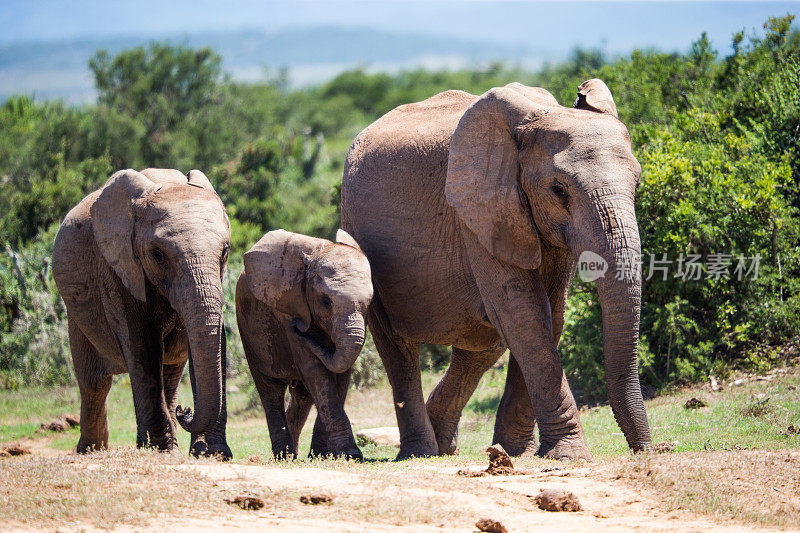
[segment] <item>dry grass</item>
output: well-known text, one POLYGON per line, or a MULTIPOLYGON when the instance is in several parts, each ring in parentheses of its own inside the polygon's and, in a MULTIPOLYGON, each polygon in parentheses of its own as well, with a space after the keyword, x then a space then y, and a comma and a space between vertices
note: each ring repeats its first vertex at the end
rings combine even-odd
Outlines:
POLYGON ((637 456, 623 463, 620 468, 624 476, 636 485, 654 492, 669 510, 686 509, 717 518, 782 527, 800 528, 800 451, 792 450, 765 451, 738 450, 637 456))
POLYGON ((207 491, 196 490, 197 486, 206 480, 192 472, 175 472, 165 466, 183 463, 188 460, 178 456, 118 447, 110 451, 95 453, 89 456, 66 455, 51 457, 31 457, 0 461, 0 516, 7 521, 40 526, 53 526, 85 521, 99 528, 108 528, 121 523, 142 525, 161 513, 178 513, 190 516, 210 510, 223 509, 221 501, 211 497, 207 491))

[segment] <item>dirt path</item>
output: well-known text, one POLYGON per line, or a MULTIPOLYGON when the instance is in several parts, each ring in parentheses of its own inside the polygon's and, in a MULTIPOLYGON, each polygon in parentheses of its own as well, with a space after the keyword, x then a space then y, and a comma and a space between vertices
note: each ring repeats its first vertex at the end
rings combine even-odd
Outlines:
MULTIPOLYGON (((100 531, 112 526, 112 531, 253 531, 276 530, 304 533, 315 531, 384 531, 476 531, 475 522, 482 517, 500 521, 509 533, 527 531, 709 531, 770 531, 761 527, 717 522, 687 510, 665 511, 664 498, 630 484, 620 473, 619 461, 579 464, 559 463, 533 458, 520 459, 516 467, 525 474, 472 477, 459 474, 460 469, 478 473, 487 464, 450 458, 393 463, 385 462, 357 464, 339 461, 253 464, 228 464, 122 450, 101 455, 81 456, 49 449, 41 440, 23 443, 34 448, 31 457, 6 459, 19 462, 20 471, 36 471, 57 488, 68 480, 84 480, 90 472, 105 488, 98 489, 99 501, 137 485, 158 499, 148 511, 141 507, 141 492, 134 492, 115 505, 135 510, 125 518, 117 518, 104 527, 103 517, 77 508, 64 516, 68 519, 59 523, 58 531, 100 531), (567 489, 576 495, 584 509, 577 512, 549 512, 539 509, 534 498, 544 489, 567 489), (261 498, 265 507, 249 512, 223 502, 239 495, 261 498), (301 495, 330 495, 333 501, 317 505, 302 504, 301 495), (175 492, 169 493, 165 484, 187 498, 187 505, 174 505, 175 492)), ((30 531, 53 525, 53 520, 42 522, 35 517, 48 509, 36 507, 33 515, 24 523, 7 523, 0 514, 0 531, 30 531)), ((40 488, 32 495, 53 502, 40 488)), ((775 457, 795 457, 793 451, 775 457)), ((766 456, 770 452, 747 452, 766 456)), ((15 487, 29 482, 17 480, 15 487)), ((693 464, 698 458, 686 456, 693 464)))
MULTIPOLYGON (((721 524, 687 511, 665 512, 654 499, 619 479, 610 466, 599 464, 579 466, 549 466, 550 471, 519 475, 466 478, 457 474, 460 467, 421 465, 406 469, 373 468, 360 472, 314 467, 291 468, 271 466, 209 464, 166 467, 199 473, 220 490, 229 493, 278 495, 273 501, 269 497, 263 510, 249 512, 236 509, 221 515, 193 518, 171 517, 157 518, 149 527, 173 531, 252 531, 275 530, 306 533, 310 531, 476 531, 475 518, 490 518, 502 522, 509 532, 528 531, 692 531, 722 530, 727 531, 766 531, 770 530, 732 524, 721 524), (541 489, 568 489, 578 497, 583 507, 580 512, 548 512, 539 509, 533 500, 541 489), (419 501, 443 499, 450 515, 432 523, 429 514, 419 507, 419 501), (314 506, 296 504, 297 494, 332 494, 333 503, 314 506), (393 507, 400 513, 394 521, 386 510, 393 507), (420 523, 413 520, 419 512, 420 523)), ((140 527, 121 526, 114 531, 140 531, 140 527)))

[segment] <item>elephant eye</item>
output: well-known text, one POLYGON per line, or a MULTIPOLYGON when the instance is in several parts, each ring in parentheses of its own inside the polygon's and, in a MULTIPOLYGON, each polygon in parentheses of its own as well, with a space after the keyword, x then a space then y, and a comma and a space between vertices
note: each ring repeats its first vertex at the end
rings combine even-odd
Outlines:
POLYGON ((327 309, 330 309, 332 305, 332 302, 329 296, 325 294, 323 294, 320 299, 320 302, 323 307, 327 309))
POLYGON ((157 247, 153 247, 150 251, 150 254, 153 260, 159 265, 163 266, 166 262, 166 258, 163 252, 157 247))
POLYGON ((560 183, 556 181, 552 184, 551 188, 553 192, 560 200, 564 201, 568 198, 568 194, 565 187, 560 183))

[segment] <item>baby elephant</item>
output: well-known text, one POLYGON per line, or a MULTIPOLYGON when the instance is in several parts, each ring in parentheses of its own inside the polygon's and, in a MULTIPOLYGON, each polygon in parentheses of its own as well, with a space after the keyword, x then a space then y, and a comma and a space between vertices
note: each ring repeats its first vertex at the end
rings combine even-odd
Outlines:
POLYGON ((369 262, 352 237, 341 229, 337 234, 337 243, 276 229, 268 233, 244 255, 244 269, 238 281, 236 295, 237 320, 246 357, 264 408, 274 455, 279 458, 296 457, 300 433, 313 403, 318 413, 312 436, 311 455, 329 455, 360 459, 362 455, 354 440, 351 425, 344 408, 351 368, 362 349, 366 333, 365 316, 373 294, 369 262), (292 391, 288 412, 283 408, 287 383, 292 391))

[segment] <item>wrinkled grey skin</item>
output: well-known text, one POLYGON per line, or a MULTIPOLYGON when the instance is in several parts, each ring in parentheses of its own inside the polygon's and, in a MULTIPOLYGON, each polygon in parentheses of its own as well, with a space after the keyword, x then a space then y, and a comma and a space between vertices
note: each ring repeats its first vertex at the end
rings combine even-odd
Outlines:
POLYGON ((177 448, 177 424, 192 434, 190 453, 232 457, 225 436, 225 342, 222 316, 223 300, 222 279, 230 242, 230 228, 225 209, 206 176, 196 169, 185 175, 176 170, 149 169, 139 172, 129 169, 116 172, 101 189, 89 195, 66 215, 55 241, 53 256, 53 275, 67 309, 71 352, 81 396, 81 435, 77 447, 78 453, 108 447, 108 422, 105 403, 114 375, 129 372, 137 422, 137 445, 170 450, 177 448), (177 387, 188 359, 196 413, 177 407, 177 387))
POLYGON ((300 433, 313 403, 318 413, 312 436, 311 455, 360 459, 362 455, 354 440, 351 426, 344 407, 351 369, 363 346, 366 334, 365 315, 373 295, 369 263, 357 244, 346 232, 339 230, 336 244, 326 240, 279 230, 268 233, 244 255, 244 269, 238 281, 236 297, 237 320, 247 360, 264 407, 274 454, 277 458, 296 457, 300 433), (284 408, 284 395, 288 384, 292 392, 288 413, 284 408))
POLYGON ((629 132, 619 120, 611 93, 600 79, 582 83, 574 109, 560 106, 547 91, 514 83, 478 96, 451 90, 424 101, 398 107, 365 129, 355 140, 346 160, 342 189, 342 227, 359 242, 371 263, 375 293, 368 322, 392 386, 402 445, 398 457, 455 453, 460 414, 482 375, 507 347, 512 354, 504 394, 498 409, 494 439, 513 455, 535 450, 534 425, 539 422, 539 455, 565 459, 590 458, 574 401, 555 349, 563 327, 567 289, 582 251, 594 251, 609 263, 609 274, 596 282, 603 313, 603 335, 607 386, 614 415, 633 451, 650 447, 651 439, 637 372, 637 355, 641 286, 638 262, 640 243, 634 208, 634 194, 641 170, 631 151, 629 132), (421 342, 453 345, 452 364, 425 404, 421 389, 418 346, 421 342), (630 276, 617 281, 613 273, 625 262, 634 266, 630 276))

